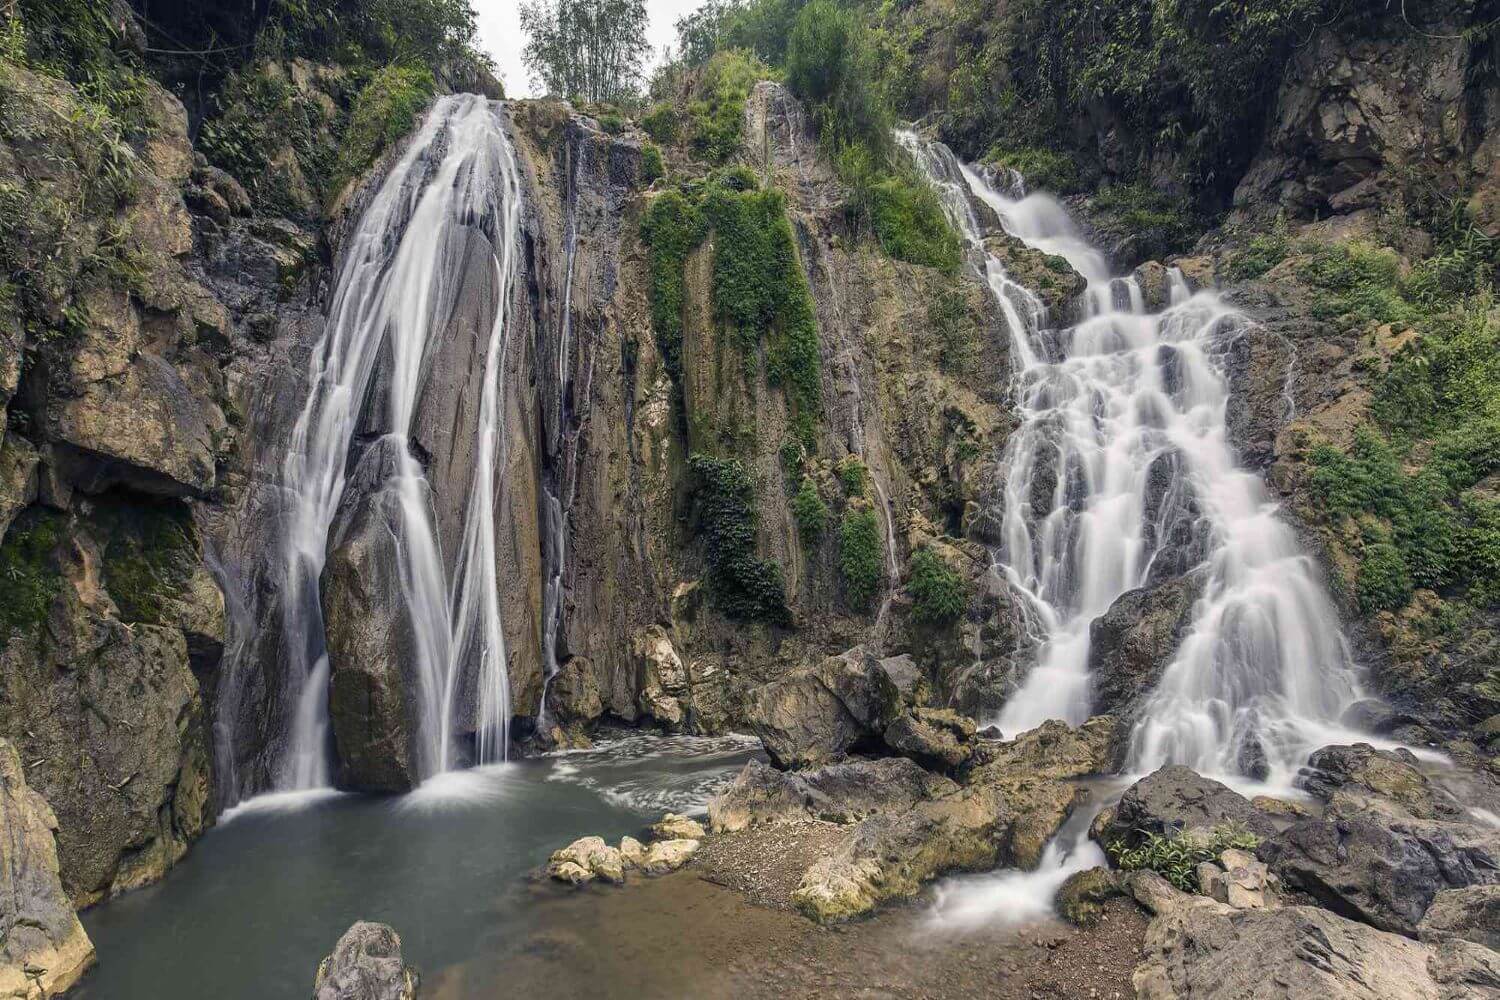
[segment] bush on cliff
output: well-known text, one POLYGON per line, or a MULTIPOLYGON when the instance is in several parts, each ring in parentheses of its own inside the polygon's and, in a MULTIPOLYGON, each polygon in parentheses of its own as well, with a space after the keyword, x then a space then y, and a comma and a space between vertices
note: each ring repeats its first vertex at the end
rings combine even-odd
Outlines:
POLYGON ((741 462, 694 453, 690 459, 696 505, 696 525, 704 543, 711 597, 716 607, 731 620, 790 626, 791 620, 780 570, 774 563, 756 558, 758 507, 755 485, 741 462))

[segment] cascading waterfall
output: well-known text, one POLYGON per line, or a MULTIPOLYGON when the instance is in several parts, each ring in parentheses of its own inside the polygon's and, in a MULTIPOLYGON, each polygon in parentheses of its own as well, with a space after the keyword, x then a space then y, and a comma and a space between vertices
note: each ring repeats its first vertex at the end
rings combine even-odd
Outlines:
POLYGON ((1335 720, 1359 695, 1352 659, 1313 562, 1301 549, 1256 475, 1238 467, 1226 424, 1227 384, 1219 363, 1221 349, 1247 321, 1209 292, 1191 293, 1179 273, 1172 273, 1170 304, 1160 314, 1148 311, 1136 281, 1112 277, 1104 256, 1087 244, 1061 204, 1045 194, 1000 190, 993 177, 959 162, 947 148, 905 131, 898 137, 931 179, 981 267, 1011 330, 1021 424, 1007 444, 1003 539, 996 552, 998 567, 1026 604, 1040 641, 1037 662, 1003 710, 998 725, 1011 734, 1053 718, 1080 723, 1090 713, 1089 625, 1125 592, 1187 571, 1203 573, 1203 591, 1186 638, 1142 711, 1132 738, 1129 770, 1146 771, 1166 763, 1183 763, 1205 773, 1287 782, 1310 750, 1343 732, 1335 720), (1076 324, 1052 330, 1040 301, 1009 278, 1000 260, 986 250, 980 208, 991 211, 1005 232, 1030 246, 1065 258, 1088 282, 1076 324), (1172 517, 1189 522, 1173 533, 1172 517))
POLYGON ((309 398, 296 424, 281 471, 287 510, 283 540, 288 592, 282 604, 289 677, 302 680, 290 742, 276 784, 283 789, 328 785, 331 753, 328 713, 329 662, 318 589, 332 527, 343 496, 351 453, 370 406, 384 408, 376 421, 386 437, 366 447, 384 447, 395 463, 389 479, 400 508, 390 527, 397 536, 398 586, 413 634, 418 768, 424 777, 455 766, 455 722, 459 707, 471 698, 476 712, 476 758, 481 763, 505 758, 510 707, 496 565, 496 476, 503 463, 501 374, 509 335, 510 291, 520 252, 521 191, 519 169, 495 107, 474 94, 439 98, 401 159, 392 167, 345 246, 323 338, 313 351, 309 398), (458 262, 476 229, 489 240, 499 303, 487 336, 470 481, 458 551, 446 562, 431 508, 431 490, 422 463, 409 445, 434 339, 463 294, 458 262), (477 692, 457 691, 461 678, 477 678, 477 692), (388 380, 377 392, 371 383, 378 369, 388 380))

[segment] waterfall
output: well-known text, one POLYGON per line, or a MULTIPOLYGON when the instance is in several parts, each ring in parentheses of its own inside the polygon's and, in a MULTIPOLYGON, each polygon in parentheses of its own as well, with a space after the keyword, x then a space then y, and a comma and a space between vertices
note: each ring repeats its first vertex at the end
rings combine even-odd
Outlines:
POLYGON ((495 518, 498 470, 503 466, 502 375, 510 330, 509 304, 520 251, 520 172, 496 107, 474 94, 440 97, 377 191, 343 248, 322 339, 313 349, 307 401, 295 425, 281 471, 285 510, 282 538, 286 591, 282 603, 284 646, 296 706, 289 743, 274 784, 281 789, 328 785, 332 755, 328 707, 329 661, 318 587, 355 449, 377 426, 382 435, 363 447, 381 449, 390 463, 385 485, 396 500, 391 523, 399 568, 395 581, 411 628, 413 710, 418 770, 423 777, 455 766, 456 721, 465 706, 473 707, 478 762, 504 759, 510 710, 499 596, 495 518), (472 463, 458 548, 446 559, 432 507, 433 488, 411 440, 436 338, 468 290, 464 286, 464 255, 486 240, 497 292, 497 307, 485 339, 472 463), (459 691, 460 683, 477 678, 477 691, 459 691))
POLYGON ((1126 592, 1190 570, 1205 581, 1186 637, 1141 711, 1131 738, 1129 771, 1146 771, 1166 763, 1183 763, 1203 773, 1287 782, 1309 752, 1342 731, 1335 720, 1359 695, 1352 658, 1313 562, 1281 519, 1258 476, 1238 467, 1227 427, 1228 388, 1220 363, 1223 348, 1249 321, 1207 291, 1192 292, 1174 270, 1168 308, 1151 313, 1135 280, 1111 276, 1106 257, 1087 243, 1061 204, 1046 194, 1000 189, 992 175, 959 162, 947 148, 904 131, 897 138, 930 178, 1010 328, 1019 426, 1006 445, 1002 540, 995 551, 997 568, 1024 603, 1039 640, 1037 661, 1003 709, 998 725, 1012 735, 1055 717, 1076 725, 1090 714, 1089 625, 1126 592), (1076 324, 1056 329, 1038 298, 1009 278, 1001 261, 986 249, 981 211, 991 213, 1004 232, 1033 248, 1063 257, 1087 281, 1076 324), (1169 533, 1171 516, 1188 523, 1185 532, 1169 533))

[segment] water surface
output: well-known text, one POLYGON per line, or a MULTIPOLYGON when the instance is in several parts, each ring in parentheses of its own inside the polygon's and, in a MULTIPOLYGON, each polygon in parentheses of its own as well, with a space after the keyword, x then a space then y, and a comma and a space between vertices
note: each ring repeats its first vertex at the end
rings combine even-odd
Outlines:
POLYGON ((579 836, 595 833, 615 841, 672 811, 701 811, 711 793, 753 756, 759 745, 739 737, 712 739, 631 735, 582 751, 438 776, 410 796, 381 798, 313 792, 264 797, 230 812, 162 882, 87 911, 81 917, 99 953, 99 964, 75 994, 85 1000, 253 1000, 309 996, 318 963, 352 922, 362 918, 390 923, 402 936, 405 957, 430 977, 451 965, 472 962, 489 941, 524 934, 534 896, 526 877, 552 850, 579 836))

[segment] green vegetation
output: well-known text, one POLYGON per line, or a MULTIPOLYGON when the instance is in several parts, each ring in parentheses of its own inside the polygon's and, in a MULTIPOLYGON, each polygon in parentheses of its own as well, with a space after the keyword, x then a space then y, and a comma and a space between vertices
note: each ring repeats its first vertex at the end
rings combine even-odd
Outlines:
POLYGON ((867 492, 869 477, 868 469, 862 461, 856 456, 851 454, 846 456, 839 464, 836 470, 845 495, 850 498, 865 497, 867 492))
POLYGON ((1094 209, 1108 216, 1112 228, 1118 228, 1165 250, 1186 249, 1201 229, 1193 214, 1177 200, 1159 191, 1142 185, 1110 185, 1100 190, 1092 201, 1094 209))
POLYGON ((677 109, 669 102, 661 102, 652 106, 640 119, 641 128, 655 141, 662 144, 672 144, 678 141, 679 131, 677 109))
POLYGON ((756 557, 756 530, 758 513, 756 489, 744 466, 738 461, 694 454, 689 462, 694 481, 698 530, 705 542, 710 592, 715 605, 728 619, 790 626, 791 620, 779 567, 756 557))
POLYGON ((1255 234, 1249 239, 1246 249, 1233 255, 1227 270, 1229 277, 1239 282, 1260 277, 1285 260, 1294 251, 1285 217, 1281 216, 1269 231, 1255 234))
POLYGON ((659 147, 648 143, 642 149, 642 162, 641 177, 643 182, 649 185, 665 176, 666 171, 662 153, 659 147))
POLYGON ((340 147, 339 160, 329 192, 337 192, 350 180, 369 168, 383 152, 411 132, 435 91, 435 81, 429 69, 393 65, 379 69, 355 97, 347 126, 340 147))
POLYGON ((943 625, 953 621, 963 614, 968 602, 967 589, 963 578, 934 551, 924 547, 912 556, 908 588, 913 600, 912 616, 916 622, 927 625, 943 625))
POLYGON ((112 4, 106 0, 16 0, 0 9, 0 33, 5 57, 42 73, 74 83, 91 114, 110 119, 113 129, 123 135, 140 135, 149 120, 145 105, 147 83, 143 69, 133 55, 127 54, 112 4))
POLYGON ((0 649, 16 631, 33 631, 41 625, 60 589, 61 578, 53 555, 61 540, 63 525, 61 516, 39 508, 33 508, 21 515, 6 533, 0 548, 0 649))
POLYGON ((876 512, 867 502, 852 502, 846 506, 840 525, 840 542, 839 567, 848 604, 854 610, 867 611, 881 587, 883 576, 884 545, 876 512))
POLYGON ((771 77, 773 73, 751 55, 740 51, 724 51, 714 55, 703 68, 701 77, 694 89, 694 99, 688 104, 689 144, 694 153, 711 163, 724 163, 738 150, 742 139, 745 103, 751 90, 757 81, 771 77))
POLYGON ((642 222, 642 238, 650 252, 652 318, 658 344, 670 374, 680 383, 686 257, 714 233, 712 304, 714 319, 731 331, 736 343, 749 355, 762 340, 766 344, 767 370, 772 384, 783 386, 792 405, 794 423, 806 438, 813 418, 821 412, 821 357, 810 289, 798 258, 795 238, 785 215, 783 198, 777 190, 761 190, 748 172, 733 169, 704 182, 696 182, 665 192, 653 200, 642 222))
POLYGON ((1079 174, 1073 157, 1044 147, 1028 146, 1012 149, 995 146, 985 157, 986 161, 997 168, 1013 170, 1021 174, 1030 190, 1042 189, 1059 195, 1073 193, 1081 188, 1079 174))
POLYGON ((961 374, 970 371, 978 354, 979 344, 979 326, 970 312, 963 286, 956 283, 941 289, 929 300, 927 314, 928 326, 937 335, 940 352, 940 366, 949 374, 961 374))
POLYGON ((1253 851, 1260 845, 1260 838, 1245 830, 1232 826, 1214 827, 1208 837, 1185 833, 1174 836, 1150 835, 1137 847, 1129 847, 1120 840, 1108 845, 1107 852, 1117 867, 1125 871, 1149 870, 1160 874, 1178 889, 1192 894, 1200 891, 1196 869, 1201 862, 1214 861, 1227 849, 1253 851))
POLYGON ((1438 237, 1434 252, 1403 275, 1395 252, 1369 243, 1296 247, 1298 274, 1324 293, 1323 317, 1359 329, 1386 322, 1415 332, 1373 378, 1372 426, 1359 428, 1347 453, 1324 443, 1312 450, 1310 483, 1331 522, 1353 524, 1359 563, 1354 590, 1364 612, 1405 607, 1415 587, 1429 589, 1446 598, 1485 608, 1500 599, 1500 535, 1494 493, 1480 484, 1500 470, 1500 321, 1495 314, 1492 288, 1500 253, 1500 242, 1474 231, 1461 211, 1448 211, 1426 225, 1438 237))
POLYGON ((791 502, 792 512, 798 526, 800 537, 805 545, 813 545, 820 539, 828 524, 830 513, 828 506, 823 500, 812 477, 803 475, 801 484, 791 502))

